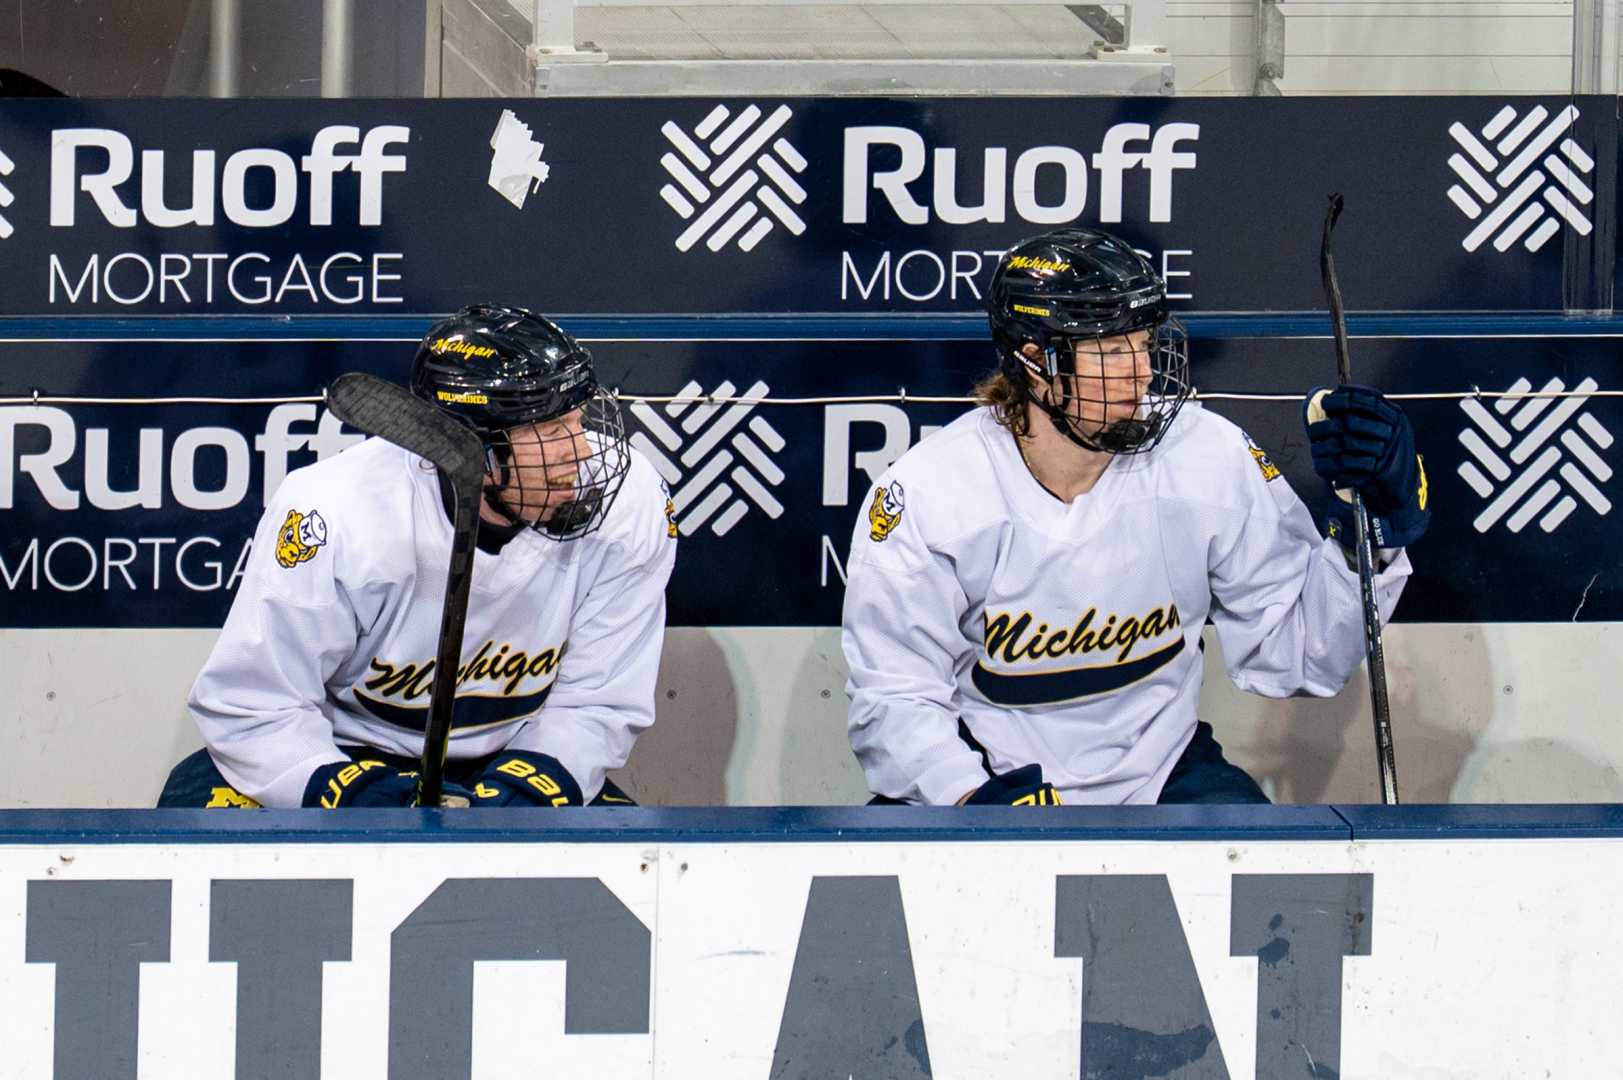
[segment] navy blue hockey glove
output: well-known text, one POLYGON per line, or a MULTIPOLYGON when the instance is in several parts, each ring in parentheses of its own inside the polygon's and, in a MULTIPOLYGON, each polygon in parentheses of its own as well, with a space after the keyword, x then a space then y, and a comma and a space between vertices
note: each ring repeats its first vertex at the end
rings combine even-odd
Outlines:
MULTIPOLYGON (((1402 411, 1375 389, 1359 386, 1341 386, 1334 389, 1317 388, 1305 398, 1303 411, 1315 472, 1335 489, 1357 489, 1370 516, 1373 547, 1399 548, 1417 541, 1429 526, 1428 487, 1422 460, 1416 451, 1412 426, 1402 411)), ((1351 499, 1334 493, 1329 503, 1330 534, 1350 548, 1355 532, 1351 499)))
POLYGON ((1031 764, 1000 775, 994 776, 970 794, 964 805, 1061 806, 1058 791, 1043 779, 1041 765, 1031 764))
POLYGON ((563 807, 584 805, 582 791, 575 779, 556 758, 541 753, 525 751, 506 751, 497 755, 479 776, 472 790, 472 805, 478 807, 523 806, 563 807))
POLYGON ((403 773, 380 761, 363 759, 355 762, 330 763, 317 769, 307 784, 302 801, 304 807, 322 807, 330 809, 353 807, 408 807, 416 805, 417 783, 415 774, 403 773))
MULTIPOLYGON (((349 763, 332 763, 317 769, 308 783, 302 801, 302 806, 334 809, 349 807, 417 807, 418 772, 412 771, 402 772, 380 761, 365 758, 349 763)), ((446 782, 442 787, 440 807, 467 807, 472 801, 471 792, 446 782)))

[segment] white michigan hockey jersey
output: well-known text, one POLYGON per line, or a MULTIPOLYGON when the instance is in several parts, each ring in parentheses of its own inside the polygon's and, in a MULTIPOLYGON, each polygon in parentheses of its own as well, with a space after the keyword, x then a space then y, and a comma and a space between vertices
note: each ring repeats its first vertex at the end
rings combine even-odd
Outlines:
MULTIPOLYGON (((1153 803, 1194 730, 1202 676, 1201 630, 1210 615, 1230 676, 1240 688, 1273 697, 1338 693, 1364 655, 1359 581, 1336 542, 1319 536, 1310 514, 1266 455, 1235 425, 1190 403, 1154 451, 1114 458, 1091 491, 1066 504, 1047 492, 1026 469, 1012 435, 984 408, 963 416, 900 458, 870 494, 853 534, 843 618, 851 742, 873 791, 912 802, 951 804, 988 779, 980 756, 958 733, 960 717, 999 773, 1036 762, 1067 803, 1153 803)), ((1389 618, 1411 566, 1402 552, 1376 578, 1381 619, 1389 618)))
MULTIPOLYGON (((363 745, 414 758, 422 752, 452 534, 435 470, 421 459, 380 439, 370 439, 338 455, 290 474, 276 491, 257 529, 249 562, 221 635, 192 689, 189 707, 221 772, 237 789, 270 807, 298 807, 308 779, 319 765, 349 760, 337 745, 363 745)), ((449 758, 477 757, 508 748, 545 752, 564 763, 589 801, 600 790, 606 771, 624 764, 637 734, 652 723, 655 679, 663 639, 666 587, 676 547, 663 486, 650 464, 634 453, 624 485, 599 530, 561 543, 522 529, 497 555, 476 551, 449 758)))

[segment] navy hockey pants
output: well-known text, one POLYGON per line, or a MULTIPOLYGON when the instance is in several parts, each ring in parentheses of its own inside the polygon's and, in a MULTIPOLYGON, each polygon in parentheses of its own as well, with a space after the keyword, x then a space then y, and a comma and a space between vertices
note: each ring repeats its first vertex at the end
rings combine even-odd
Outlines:
POLYGON ((1270 803, 1269 799, 1249 774, 1226 760, 1209 724, 1198 721, 1195 734, 1170 773, 1158 800, 1159 804, 1242 803, 1270 803))
MULTIPOLYGON (((1169 775, 1158 800, 1160 804, 1270 803, 1270 801, 1257 784, 1246 772, 1226 760, 1209 724, 1198 721, 1195 733, 1169 775)), ((904 805, 899 801, 877 794, 867 805, 904 805)), ((981 750, 960 720, 960 736, 974 748, 981 750)))

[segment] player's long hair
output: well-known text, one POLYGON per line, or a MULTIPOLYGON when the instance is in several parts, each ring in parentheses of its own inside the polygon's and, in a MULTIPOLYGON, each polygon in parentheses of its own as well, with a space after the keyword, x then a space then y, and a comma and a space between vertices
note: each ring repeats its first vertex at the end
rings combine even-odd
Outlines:
POLYGON ((1004 370, 994 370, 974 386, 973 393, 977 404, 991 408, 996 421, 1016 436, 1023 437, 1030 435, 1028 404, 1032 399, 1028 384, 1025 379, 1013 380, 1004 370))

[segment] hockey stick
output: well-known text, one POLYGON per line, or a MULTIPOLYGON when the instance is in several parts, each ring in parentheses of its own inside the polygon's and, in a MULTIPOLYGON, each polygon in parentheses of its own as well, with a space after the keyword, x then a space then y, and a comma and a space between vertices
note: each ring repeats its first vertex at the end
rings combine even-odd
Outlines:
MULTIPOLYGON (((1374 585, 1374 556, 1367 510, 1358 491, 1352 490, 1352 497, 1367 660, 1372 700, 1374 728, 1383 803, 1391 806, 1399 803, 1395 771, 1395 758, 1385 672, 1382 633, 1374 585)), ((1349 348, 1343 305, 1331 249, 1331 234, 1344 205, 1341 194, 1331 194, 1323 226, 1320 261, 1323 286, 1328 300, 1337 355, 1338 381, 1342 386, 1351 384, 1349 348)), ((1316 400, 1310 407, 1310 417, 1317 404, 1316 400)))
POLYGON ((401 387, 366 373, 347 373, 337 378, 327 389, 326 406, 345 423, 415 453, 436 466, 452 487, 454 508, 453 537, 418 784, 418 806, 441 806, 444 772, 479 522, 479 503, 486 471, 483 445, 475 433, 401 387))

